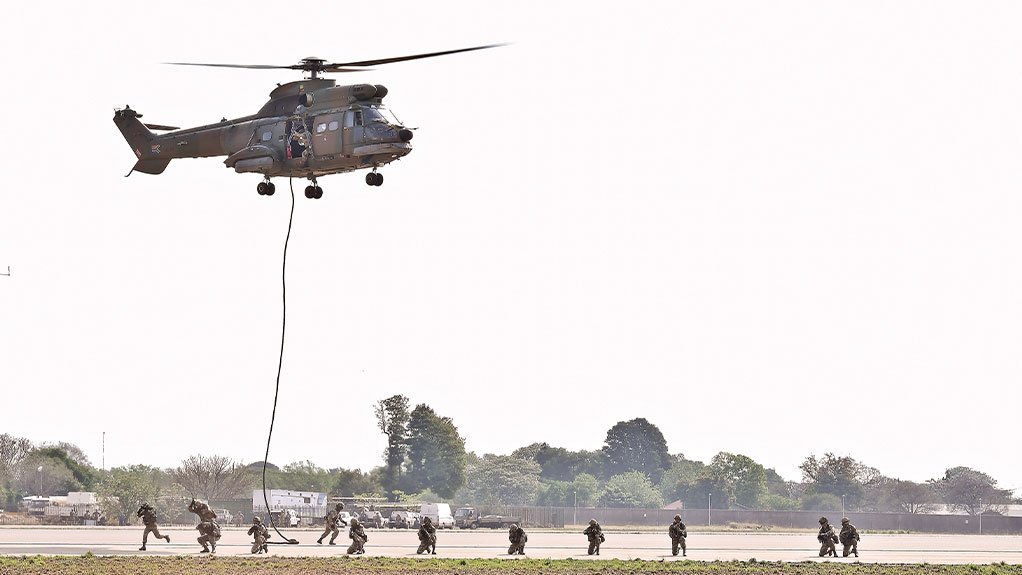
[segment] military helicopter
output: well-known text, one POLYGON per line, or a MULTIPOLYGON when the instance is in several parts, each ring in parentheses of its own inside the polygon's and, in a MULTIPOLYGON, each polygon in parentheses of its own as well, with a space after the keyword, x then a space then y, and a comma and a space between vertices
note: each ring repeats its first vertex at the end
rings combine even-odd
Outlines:
POLYGON ((273 195, 276 189, 271 177, 307 178, 311 184, 305 188, 306 198, 321 199, 323 191, 318 184, 317 177, 363 169, 371 169, 364 179, 369 186, 382 186, 383 176, 377 169, 410 153, 413 132, 382 104, 388 90, 383 85, 360 84, 338 86, 333 79, 320 78, 321 74, 365 71, 366 67, 498 47, 503 43, 399 57, 341 63, 328 63, 323 59, 312 57, 302 59, 298 64, 285 66, 173 62, 167 64, 252 69, 285 69, 306 71, 310 77, 277 86, 269 95, 270 99, 256 114, 187 129, 140 122, 142 115, 128 106, 115 111, 113 120, 138 159, 129 173, 161 174, 172 159, 226 156, 225 165, 239 173, 260 173, 264 179, 256 186, 259 195, 273 195))

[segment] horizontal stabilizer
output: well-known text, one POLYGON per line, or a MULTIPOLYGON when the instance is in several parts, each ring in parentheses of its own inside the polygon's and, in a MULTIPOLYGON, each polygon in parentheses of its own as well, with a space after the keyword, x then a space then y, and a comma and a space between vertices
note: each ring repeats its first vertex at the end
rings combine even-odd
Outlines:
POLYGON ((144 124, 147 128, 151 130, 164 131, 170 131, 179 130, 179 127, 175 127, 153 124, 144 124))
POLYGON ((135 171, 150 174, 161 174, 166 168, 170 162, 170 159, 147 159, 145 160, 140 160, 133 166, 132 170, 128 175, 135 171))

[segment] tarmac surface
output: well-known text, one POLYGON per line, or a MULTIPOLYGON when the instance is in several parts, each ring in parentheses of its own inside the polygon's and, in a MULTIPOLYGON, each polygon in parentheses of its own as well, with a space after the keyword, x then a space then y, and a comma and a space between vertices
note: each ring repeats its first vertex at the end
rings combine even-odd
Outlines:
MULTIPOLYGON (((857 561, 875 563, 985 564, 996 563, 1022 564, 1022 536, 1006 536, 899 534, 863 534, 859 547, 860 557, 820 559, 814 533, 781 533, 689 532, 687 559, 702 561, 724 560, 813 561, 857 561)), ((197 532, 193 529, 178 527, 161 528, 162 533, 171 537, 170 543, 150 538, 147 552, 139 552, 143 527, 0 527, 0 555, 80 555, 90 551, 96 555, 198 555, 201 548, 196 542, 197 532)), ((587 556, 587 539, 579 533, 564 531, 528 531, 527 557, 540 558, 681 560, 670 555, 670 540, 665 533, 616 532, 609 528, 599 556, 587 556)), ((507 556, 507 532, 502 530, 440 531, 438 535, 437 556, 447 558, 516 558, 507 556)), ((281 530, 286 535, 301 542, 297 545, 270 545, 270 554, 282 556, 340 556, 350 543, 343 529, 335 546, 315 543, 321 530, 281 530)), ((414 554, 418 543, 415 530, 385 530, 368 530, 367 556, 430 558, 414 554)), ((251 541, 246 529, 225 528, 215 554, 219 556, 249 555, 251 541)), ((280 537, 273 533, 270 541, 281 541, 280 537)))

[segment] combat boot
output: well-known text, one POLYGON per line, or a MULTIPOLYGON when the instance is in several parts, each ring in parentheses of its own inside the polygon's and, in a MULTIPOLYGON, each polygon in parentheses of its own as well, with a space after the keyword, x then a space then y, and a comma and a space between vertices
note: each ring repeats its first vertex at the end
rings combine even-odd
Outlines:
POLYGON ((138 549, 140 550, 138 551, 146 551, 146 546, 144 545, 138 549))
POLYGON ((166 543, 170 543, 170 536, 169 535, 165 536, 166 543))

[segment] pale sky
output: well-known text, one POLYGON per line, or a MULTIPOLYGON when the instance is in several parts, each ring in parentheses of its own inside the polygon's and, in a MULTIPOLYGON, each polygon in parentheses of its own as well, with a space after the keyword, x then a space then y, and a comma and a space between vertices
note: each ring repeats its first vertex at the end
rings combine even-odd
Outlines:
POLYGON ((744 453, 794 480, 807 454, 849 454, 893 477, 925 481, 958 464, 982 469, 1008 488, 1022 489, 1022 467, 1014 456, 1022 370, 1022 199, 1022 6, 1013 2, 854 2, 556 2, 214 3, 25 3, 9 13, 0 45, 8 136, 0 141, 6 183, 0 190, 0 272, 0 329, 1 433, 79 444, 98 466, 104 430, 107 468, 136 462, 172 467, 191 454, 224 454, 247 462, 261 460, 271 406, 280 332, 280 259, 290 202, 285 179, 271 198, 255 194, 258 175, 236 175, 217 158, 172 161, 165 174, 124 177, 136 159, 111 120, 114 108, 129 104, 153 123, 192 126, 257 112, 276 83, 300 79, 300 73, 164 66, 165 61, 292 64, 309 55, 340 62, 507 42, 504 48, 379 67, 373 72, 335 76, 339 83, 383 83, 390 89, 385 103, 417 131, 410 156, 384 169, 384 187, 366 187, 362 173, 323 178, 324 199, 307 200, 300 180, 288 266, 288 333, 272 461, 369 468, 381 463, 385 441, 375 428, 372 403, 397 392, 453 418, 471 451, 501 453, 538 440, 573 449, 597 449, 614 422, 643 416, 662 428, 671 450, 705 461, 721 450, 744 453))

